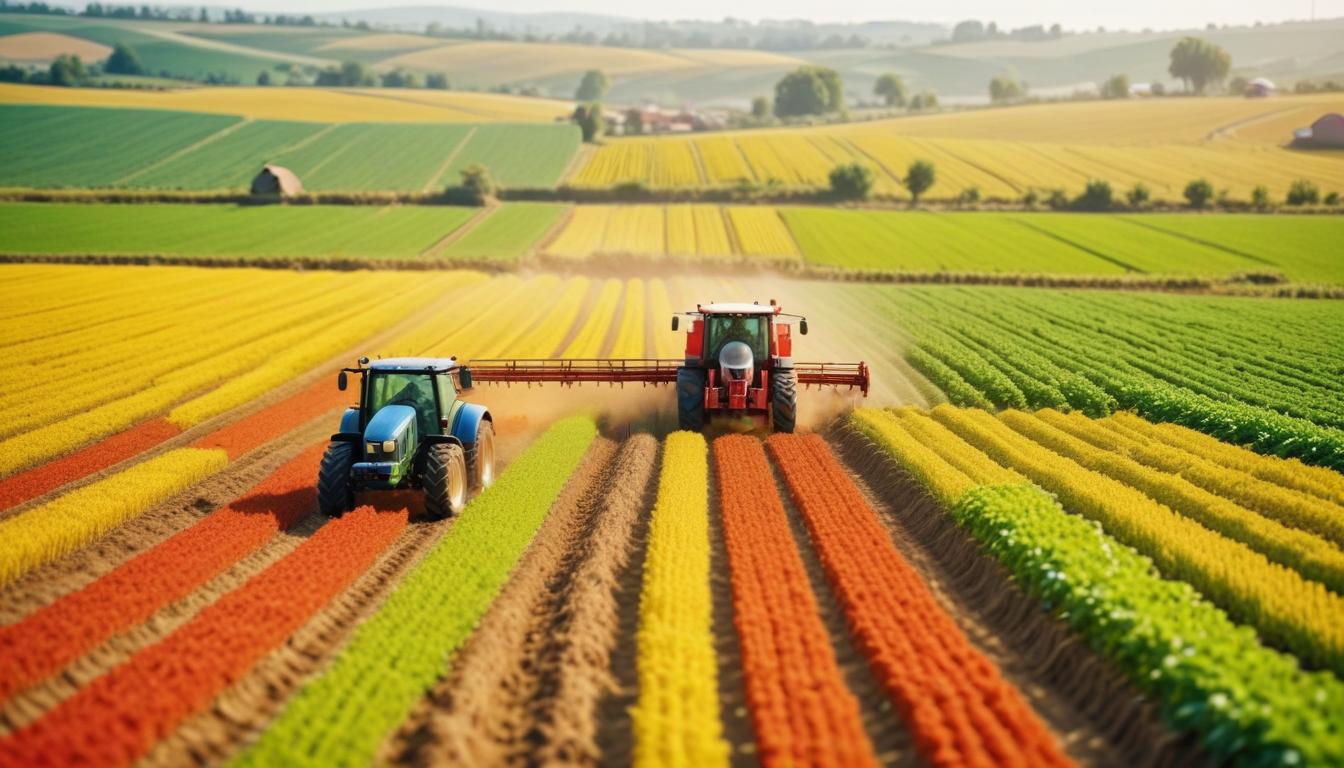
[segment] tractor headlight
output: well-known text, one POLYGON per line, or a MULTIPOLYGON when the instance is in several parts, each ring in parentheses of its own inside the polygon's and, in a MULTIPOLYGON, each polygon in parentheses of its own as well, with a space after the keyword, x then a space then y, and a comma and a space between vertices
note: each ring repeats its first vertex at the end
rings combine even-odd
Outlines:
POLYGON ((395 453, 396 449, 396 440, 387 440, 382 442, 381 447, 383 452, 389 454, 395 453))
POLYGON ((368 442, 366 445, 366 454, 372 455, 377 453, 379 448, 378 443, 368 442))

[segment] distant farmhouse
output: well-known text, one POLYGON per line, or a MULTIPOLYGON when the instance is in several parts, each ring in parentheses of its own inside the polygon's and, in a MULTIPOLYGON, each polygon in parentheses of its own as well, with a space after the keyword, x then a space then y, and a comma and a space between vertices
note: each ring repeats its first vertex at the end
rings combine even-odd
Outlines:
POLYGON ((1315 149, 1344 149, 1344 115, 1337 113, 1331 113, 1323 116, 1317 120, 1309 127, 1297 129, 1294 133, 1292 146, 1300 148, 1315 149))
POLYGON ((303 193, 303 185, 295 173, 286 168, 277 165, 267 164, 252 182, 250 192, 254 195, 266 195, 286 197, 298 195, 303 193))
POLYGON ((1276 87, 1274 83, 1266 78, 1258 77, 1248 82, 1243 95, 1250 98, 1260 98, 1272 96, 1276 93, 1276 87))

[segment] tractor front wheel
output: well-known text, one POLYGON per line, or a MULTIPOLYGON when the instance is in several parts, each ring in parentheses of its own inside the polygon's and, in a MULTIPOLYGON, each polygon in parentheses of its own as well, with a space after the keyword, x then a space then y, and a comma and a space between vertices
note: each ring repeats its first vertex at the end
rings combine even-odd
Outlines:
POLYGON ((699 432, 703 429, 705 420, 705 393, 707 382, 705 370, 700 368, 682 367, 677 370, 677 396, 679 425, 680 429, 699 432))
POLYGON ((430 446, 422 483, 425 493, 425 513, 430 520, 439 520, 456 515, 462 511, 466 501, 468 477, 464 453, 462 447, 456 444, 438 444, 430 446))
POLYGON ((794 371, 790 369, 776 369, 771 378, 771 413, 774 432, 789 433, 794 432, 796 421, 796 377, 794 371))
POLYGON ((494 474, 494 461, 495 457, 493 425, 490 421, 482 419, 478 426, 476 438, 472 449, 467 455, 468 475, 471 479, 472 489, 483 490, 493 484, 494 474))
POLYGON ((351 474, 355 459, 356 445, 348 442, 331 442, 328 447, 321 462, 318 478, 318 506, 322 515, 332 518, 339 517, 354 506, 354 495, 351 474))

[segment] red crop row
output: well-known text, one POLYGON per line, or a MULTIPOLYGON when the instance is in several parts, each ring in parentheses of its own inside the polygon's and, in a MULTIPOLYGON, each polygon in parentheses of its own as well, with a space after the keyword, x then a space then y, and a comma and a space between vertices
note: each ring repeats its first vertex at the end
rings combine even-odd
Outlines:
POLYGON ((1020 694, 1003 679, 994 664, 978 652, 941 607, 913 568, 900 555, 874 511, 819 436, 774 435, 768 441, 770 452, 783 472, 790 494, 800 509, 859 646, 913 734, 918 752, 933 766, 1062 766, 1070 763, 1020 694))
POLYGON ((85 586, 24 618, 16 624, 0 628, 0 701, 54 673, 112 635, 145 620, 166 605, 187 595, 281 531, 296 523, 312 510, 315 500, 313 482, 326 443, 313 446, 291 459, 237 500, 85 586))
POLYGON ((739 435, 720 438, 712 446, 720 487, 723 529, 730 569, 735 623, 740 641, 746 691, 756 733, 757 753, 763 765, 877 766, 876 756, 862 725, 858 703, 843 680, 801 557, 797 551, 764 449, 757 438, 739 435))
POLYGON ((0 480, 0 510, 8 509, 45 494, 68 483, 81 479, 127 459, 179 434, 181 429, 162 418, 147 421, 85 447, 71 454, 0 480))
POLYGON ((379 512, 370 507, 362 507, 322 527, 295 550, 234 591, 221 598, 162 641, 140 651, 122 665, 85 686, 36 721, 0 739, 0 765, 47 766, 88 765, 129 765, 189 715, 206 706, 218 693, 244 675, 266 653, 284 641, 322 607, 354 581, 406 527, 408 511, 379 512))
POLYGON ((336 388, 328 377, 323 377, 303 390, 281 401, 214 431, 191 444, 197 448, 223 448, 231 461, 248 452, 350 401, 352 396, 336 388))

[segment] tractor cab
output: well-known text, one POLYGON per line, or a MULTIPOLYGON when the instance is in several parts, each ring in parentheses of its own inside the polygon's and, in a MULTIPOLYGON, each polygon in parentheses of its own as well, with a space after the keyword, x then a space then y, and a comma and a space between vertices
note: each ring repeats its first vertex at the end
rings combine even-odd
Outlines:
MULTIPOLYGON (((678 370, 679 409, 683 429, 701 429, 705 412, 760 417, 775 431, 792 431, 795 417, 796 385, 792 357, 791 326, 781 318, 790 317, 800 320, 800 333, 806 334, 806 318, 783 314, 780 307, 772 301, 767 306, 756 303, 711 303, 684 314, 690 317, 683 367, 678 370)), ((679 330, 680 316, 673 316, 672 330, 679 330)))
POLYGON ((332 437, 319 478, 319 501, 323 512, 334 516, 352 507, 355 492, 422 487, 426 493, 426 512, 434 519, 456 513, 464 505, 468 487, 486 487, 493 479, 493 429, 490 415, 483 406, 464 402, 458 398, 458 388, 470 388, 470 374, 452 358, 400 358, 374 361, 361 357, 359 367, 343 369, 338 376, 338 389, 347 390, 350 374, 359 375, 359 406, 347 409, 341 420, 340 431, 332 437))

